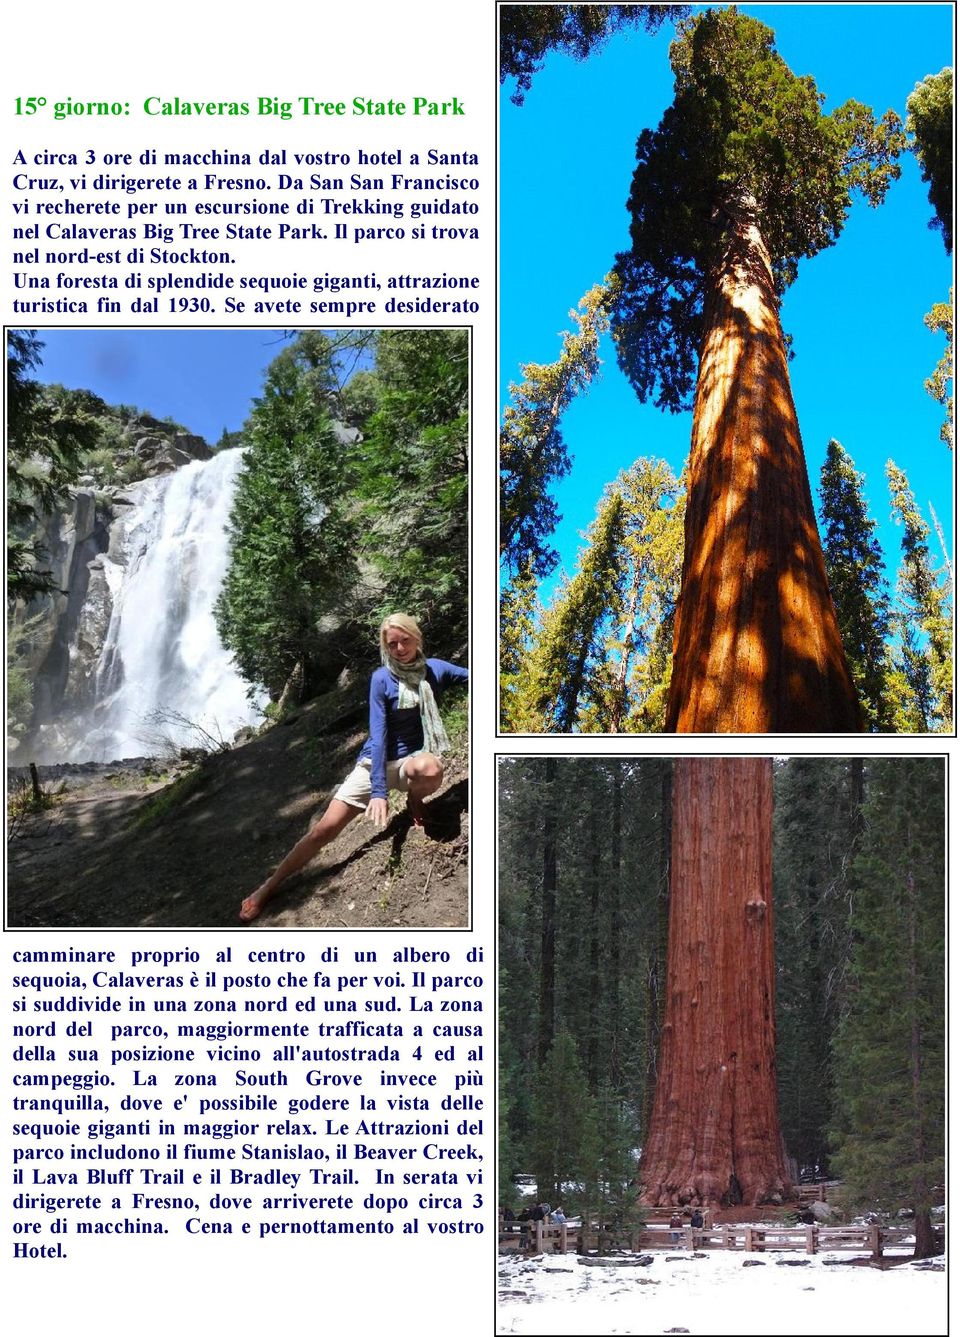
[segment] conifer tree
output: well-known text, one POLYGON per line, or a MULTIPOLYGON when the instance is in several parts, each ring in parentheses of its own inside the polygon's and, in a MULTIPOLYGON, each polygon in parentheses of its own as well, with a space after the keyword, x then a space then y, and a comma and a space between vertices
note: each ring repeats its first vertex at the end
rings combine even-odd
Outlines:
POLYGON ((498 1164, 500 1184, 505 1185, 510 1183, 514 1175, 523 1171, 525 1151, 522 1142, 516 1135, 517 1113, 521 1098, 521 1084, 519 1080, 519 1070, 509 1028, 506 1023, 506 1013, 503 1009, 500 1014, 498 1105, 498 1164))
POLYGON ((500 83, 511 77, 518 81, 510 100, 520 106, 531 86, 533 75, 541 69, 546 55, 552 50, 558 50, 582 60, 620 28, 639 23, 649 32, 655 32, 667 17, 681 18, 690 8, 685 5, 653 4, 623 5, 554 4, 505 4, 500 7, 500 83))
POLYGON ((895 160, 906 141, 892 111, 876 122, 869 108, 849 100, 827 116, 812 78, 794 76, 775 50, 773 33, 756 20, 726 8, 706 12, 683 23, 671 51, 676 96, 656 131, 641 131, 630 199, 632 248, 617 258, 621 287, 613 317, 621 364, 640 397, 674 410, 684 406, 696 381, 688 486, 684 567, 675 631, 668 728, 683 731, 848 731, 862 727, 829 593, 788 374, 778 310, 780 294, 796 276, 798 261, 834 243, 856 191, 877 205, 898 171, 895 160))
POLYGON ((501 760, 499 794, 501 1021, 501 1082, 509 1088, 506 1116, 519 1170, 531 1171, 529 1150, 535 1131, 533 1110, 540 1066, 556 1034, 564 1031, 573 1038, 589 1092, 598 1100, 608 1086, 616 1111, 608 1107, 601 1123, 597 1155, 613 1157, 612 1144, 636 1126, 643 1105, 648 1055, 648 977, 658 945, 662 772, 670 766, 665 760, 523 757, 501 760))
POLYGON ((106 405, 88 391, 53 390, 34 379, 32 374, 41 366, 43 344, 35 331, 21 330, 8 333, 7 372, 7 596, 9 603, 26 602, 52 592, 52 575, 45 565, 49 558, 38 535, 41 519, 53 513, 79 475, 84 454, 97 446, 101 431, 100 415, 106 411, 106 405))
POLYGON ((376 625, 388 611, 406 610, 416 616, 430 645, 450 654, 467 640, 466 590, 468 582, 468 444, 469 348, 466 330, 436 329, 380 331, 376 345, 377 411, 365 421, 363 447, 353 452, 353 465, 361 501, 361 556, 378 571, 384 588, 370 615, 376 625))
POLYGON ((505 567, 514 574, 527 567, 539 577, 548 575, 556 566, 557 554, 548 541, 560 517, 549 486, 569 473, 570 461, 560 428, 563 413, 576 396, 588 387, 599 368, 598 348, 600 335, 608 328, 612 290, 609 280, 592 288, 569 314, 577 328, 563 332, 561 355, 551 364, 526 363, 521 369, 525 380, 510 387, 511 402, 505 407, 500 435, 500 554, 505 567))
POLYGON ((523 681, 518 690, 524 703, 526 720, 540 720, 539 730, 566 733, 576 729, 579 706, 594 667, 601 661, 603 652, 602 623, 611 611, 616 615, 622 604, 623 575, 618 560, 624 533, 624 507, 621 495, 615 491, 602 501, 596 519, 588 532, 588 544, 579 557, 576 575, 561 588, 545 614, 537 640, 528 658, 523 681))
POLYGON ((314 677, 321 651, 320 619, 341 609, 356 582, 354 528, 342 505, 347 482, 343 454, 328 412, 328 393, 334 381, 328 355, 325 362, 319 332, 314 331, 301 359, 294 348, 287 349, 268 367, 264 387, 245 428, 247 451, 237 483, 230 521, 231 563, 215 608, 217 627, 224 645, 233 652, 240 672, 250 682, 264 685, 276 698, 296 668, 301 674, 305 692, 316 688, 314 677))
POLYGON ((891 460, 887 465, 887 476, 894 516, 903 525, 901 566, 897 586, 899 599, 894 621, 900 632, 900 667, 908 683, 913 700, 915 730, 922 732, 950 732, 953 719, 952 628, 949 596, 943 582, 934 570, 927 540, 930 531, 921 516, 906 476, 891 460))
POLYGON ((499 911, 500 987, 504 1004, 499 1011, 502 1032, 499 1065, 506 1117, 517 1162, 516 1171, 530 1172, 527 1147, 530 1125, 530 1106, 537 1068, 537 1039, 539 1016, 538 946, 540 942, 541 887, 545 814, 541 798, 553 759, 535 758, 502 758, 498 778, 500 812, 498 905, 499 911))
POLYGON ((951 288, 948 302, 935 304, 924 318, 924 323, 933 334, 941 331, 946 334, 946 345, 942 356, 930 377, 924 382, 925 388, 934 400, 946 409, 946 416, 940 432, 941 439, 952 451, 954 442, 954 398, 950 388, 954 375, 955 344, 954 339, 954 294, 951 288))
POLYGON ((854 990, 849 1011, 834 1040, 837 1087, 834 1165, 854 1202, 861 1208, 913 1206, 917 1257, 927 1257, 936 1250, 930 1219, 933 1186, 943 1183, 945 1050, 944 1043, 944 764, 937 758, 900 757, 873 761, 865 812, 866 828, 864 851, 858 862, 858 890, 855 905, 854 990))
POLYGON ((585 1183, 595 1171, 598 1157, 596 1112, 574 1039, 565 1030, 556 1035, 546 1059, 540 1068, 532 1103, 532 1130, 530 1140, 530 1152, 540 1196, 553 1204, 561 1197, 567 1182, 585 1183))
MULTIPOLYGON (((537 605, 536 594, 536 580, 529 567, 525 566, 500 592, 500 727, 506 732, 525 732, 527 727, 523 689, 527 677, 525 667, 535 633, 537 605)), ((540 720, 534 719, 531 726, 535 729, 539 727, 540 720)))
POLYGON ((868 729, 884 732, 892 729, 893 721, 888 685, 890 666, 886 641, 890 617, 890 602, 883 570, 882 550, 875 536, 876 522, 869 517, 863 493, 864 479, 838 441, 830 440, 821 473, 820 502, 824 556, 831 594, 838 618, 841 637, 868 729))
POLYGON ((953 180, 953 71, 949 66, 936 75, 930 75, 917 84, 907 100, 907 133, 914 135, 913 148, 919 161, 923 180, 929 183, 929 199, 935 215, 929 226, 941 229, 948 255, 952 250, 953 180))
POLYGON ((851 915, 851 864, 856 852, 859 832, 859 792, 852 778, 856 760, 814 757, 786 757, 775 766, 774 861, 775 940, 777 967, 777 1072, 781 1122, 787 1149, 801 1168, 827 1173, 833 1090, 833 1058, 830 1041, 849 999, 849 959, 853 930, 851 915))
POLYGON ((609 1227, 615 1241, 623 1231, 639 1223, 642 1211, 637 1207, 635 1186, 637 1131, 632 1113, 609 1083, 604 1083, 595 1096, 597 1163, 587 1180, 582 1211, 609 1227))
MULTIPOLYGON (((953 89, 953 70, 947 67, 937 75, 930 75, 916 86, 907 101, 907 131, 914 136, 912 147, 919 161, 923 180, 929 182, 929 200, 935 211, 929 227, 940 229, 947 253, 952 253, 954 140, 953 89)), ((923 319, 931 332, 946 331, 947 337, 946 348, 932 375, 925 383, 928 393, 948 411, 941 429, 941 438, 952 450, 954 434, 954 407, 949 385, 954 376, 953 289, 947 303, 936 303, 923 319)))
POLYGON ((678 590, 683 547, 683 491, 666 462, 640 457, 610 488, 623 498, 624 538, 618 561, 623 592, 621 604, 611 608, 606 624, 605 650, 586 685, 586 698, 579 725, 584 732, 641 732, 662 729, 666 687, 669 677, 674 612, 678 590))
POLYGON ((639 1172, 642 1202, 651 1205, 781 1202, 788 1183, 778 1116, 775 1051, 772 862, 773 777, 770 758, 683 758, 674 763, 670 914, 666 999, 654 1103, 639 1172))

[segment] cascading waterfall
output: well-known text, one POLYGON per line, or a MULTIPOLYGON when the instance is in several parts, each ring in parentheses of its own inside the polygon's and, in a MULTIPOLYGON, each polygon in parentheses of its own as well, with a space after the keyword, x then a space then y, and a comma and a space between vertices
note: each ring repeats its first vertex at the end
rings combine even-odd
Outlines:
POLYGON ((220 642, 212 611, 227 570, 229 553, 226 528, 243 451, 230 450, 136 485, 128 494, 134 502, 112 526, 109 552, 102 560, 113 608, 97 667, 93 711, 75 722, 68 760, 112 760, 199 744, 198 730, 228 742, 238 728, 258 721, 265 697, 251 701, 229 653, 220 642))

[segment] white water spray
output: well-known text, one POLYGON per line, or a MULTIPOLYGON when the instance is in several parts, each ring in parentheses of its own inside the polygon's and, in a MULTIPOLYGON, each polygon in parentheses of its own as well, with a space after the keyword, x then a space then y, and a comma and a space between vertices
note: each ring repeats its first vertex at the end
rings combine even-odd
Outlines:
POLYGON ((70 747, 69 760, 111 760, 160 752, 164 746, 198 746, 198 729, 228 742, 239 727, 257 722, 265 696, 251 702, 231 656, 220 643, 212 611, 226 573, 229 553, 226 529, 242 452, 234 449, 136 485, 129 493, 136 501, 117 519, 104 569, 112 598, 112 613, 97 667, 94 713, 70 747))

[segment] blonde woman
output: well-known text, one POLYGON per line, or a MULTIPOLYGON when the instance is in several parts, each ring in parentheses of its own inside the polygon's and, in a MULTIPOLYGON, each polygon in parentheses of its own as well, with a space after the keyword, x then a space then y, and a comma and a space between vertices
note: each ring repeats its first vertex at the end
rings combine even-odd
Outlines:
POLYGON ((468 680, 468 670, 440 659, 424 659, 421 630, 414 619, 404 614, 392 614, 380 626, 381 665, 371 677, 369 705, 369 733, 354 767, 322 815, 264 883, 241 903, 240 922, 253 923, 284 880, 311 860, 319 850, 335 839, 353 819, 363 813, 377 826, 384 829, 389 819, 388 792, 392 789, 407 793, 409 814, 417 825, 423 824, 424 799, 441 787, 444 771, 441 755, 450 746, 436 706, 436 696, 452 683, 468 680))

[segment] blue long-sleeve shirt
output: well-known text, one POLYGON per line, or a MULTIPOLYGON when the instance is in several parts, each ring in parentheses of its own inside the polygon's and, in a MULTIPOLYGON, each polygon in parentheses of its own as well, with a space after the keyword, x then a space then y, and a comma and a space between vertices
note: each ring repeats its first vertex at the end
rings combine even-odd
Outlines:
MULTIPOLYGON (((370 731, 358 757, 358 762, 369 760, 371 768, 371 798, 386 798, 388 794, 386 766, 388 760, 397 760, 423 749, 424 739, 419 707, 400 709, 398 705, 398 681, 386 666, 376 669, 371 678, 369 704, 370 731)), ((468 680, 470 674, 467 669, 439 659, 426 659, 426 678, 438 699, 446 687, 453 683, 468 680)))

